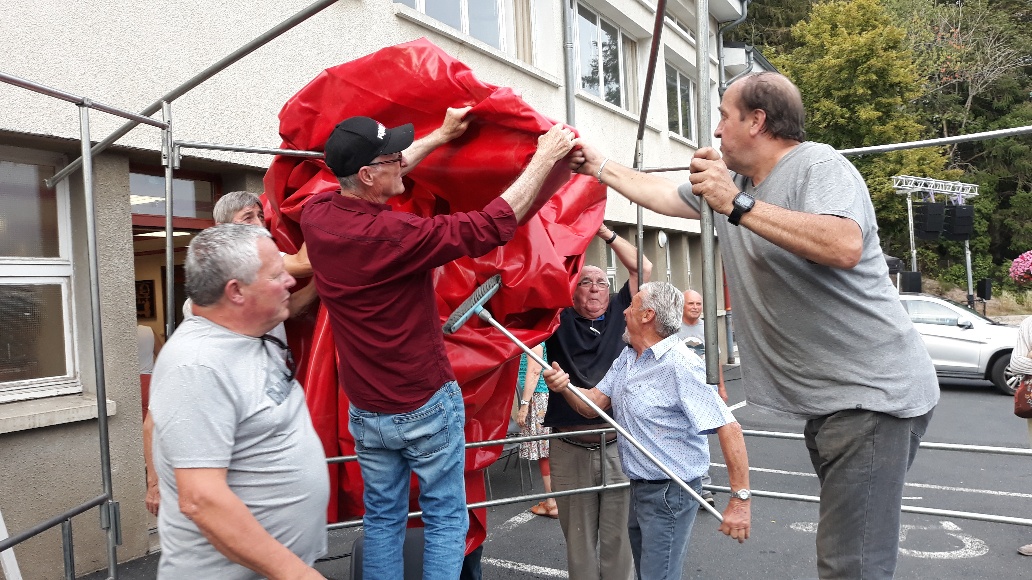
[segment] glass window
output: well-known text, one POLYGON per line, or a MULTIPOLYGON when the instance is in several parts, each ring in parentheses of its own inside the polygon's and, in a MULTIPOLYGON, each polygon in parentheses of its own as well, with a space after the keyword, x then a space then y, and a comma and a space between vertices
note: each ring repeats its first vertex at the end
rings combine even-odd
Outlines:
POLYGON ((19 163, 0 159, 0 256, 6 257, 29 258, 39 257, 56 258, 59 254, 56 193, 45 186, 43 180, 54 175, 54 168, 26 163, 19 163))
POLYGON ((70 217, 67 180, 52 189, 45 187, 44 180, 55 174, 55 167, 64 164, 64 160, 52 154, 0 146, 0 403, 81 391, 71 342, 73 313, 71 289, 72 264, 70 258, 70 217))
POLYGON ((959 318, 959 314, 953 310, 945 306, 936 303, 916 300, 908 300, 903 302, 906 306, 911 318, 914 323, 918 323, 951 326, 956 326, 959 318))
POLYGON ((668 119, 668 126, 669 130, 691 141, 695 140, 695 83, 685 75, 668 64, 666 68, 668 119))
POLYGON ((621 31, 618 27, 603 19, 584 5, 578 5, 578 27, 577 25, 581 89, 619 107, 630 110, 637 109, 635 88, 636 82, 635 56, 636 41, 621 31))
POLYGON ((444 24, 491 46, 527 62, 532 62, 532 47, 529 41, 532 24, 531 19, 530 0, 395 0, 395 2, 408 6, 444 24))
MULTIPOLYGON (((216 189, 213 181, 195 179, 173 178, 173 216, 180 217, 212 220, 216 189)), ((165 177, 135 172, 130 172, 130 201, 133 214, 156 215, 165 216, 165 177)))

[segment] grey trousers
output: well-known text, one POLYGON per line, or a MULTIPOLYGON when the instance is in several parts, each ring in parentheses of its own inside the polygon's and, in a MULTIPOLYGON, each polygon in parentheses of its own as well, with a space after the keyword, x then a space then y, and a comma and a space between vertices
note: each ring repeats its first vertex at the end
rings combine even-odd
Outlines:
MULTIPOLYGON (((633 558, 628 533, 629 488, 602 492, 556 497, 560 523, 566 540, 569 576, 570 580, 632 580, 634 576, 633 558)), ((601 468, 603 458, 601 450, 590 450, 554 438, 550 444, 551 484, 554 492, 602 485, 601 468)), ((607 445, 605 456, 607 483, 619 483, 628 481, 621 468, 616 441, 607 445)))
POLYGON ((912 463, 932 415, 932 411, 918 417, 903 419, 881 413, 863 410, 847 410, 805 422, 804 435, 811 460, 821 485, 818 531, 816 540, 818 573, 821 580, 892 580, 897 560, 904 476, 912 463))

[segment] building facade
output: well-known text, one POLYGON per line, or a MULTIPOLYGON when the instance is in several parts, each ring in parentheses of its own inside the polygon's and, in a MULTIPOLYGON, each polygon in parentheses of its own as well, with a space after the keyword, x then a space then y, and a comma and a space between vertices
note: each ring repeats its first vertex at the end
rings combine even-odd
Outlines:
MULTIPOLYGON (((538 111, 557 120, 567 120, 567 63, 564 50, 564 3, 572 3, 572 99, 578 131, 618 161, 632 166, 656 8, 656 0, 339 0, 172 102, 172 135, 177 140, 268 147, 280 146, 277 113, 289 98, 324 69, 395 44, 425 37, 471 67, 480 80, 513 88, 538 111)), ((82 174, 77 171, 51 189, 42 182, 79 156, 79 112, 72 104, 0 82, 0 517, 12 534, 101 494, 101 485, 86 219, 82 174)), ((167 92, 306 7, 310 1, 99 0, 95 2, 9 0, 0 28, 1 72, 127 110, 141 111, 167 92)), ((161 131, 152 127, 138 126, 93 160, 102 346, 108 406, 113 489, 121 506, 122 560, 145 554, 153 543, 147 533, 155 524, 143 505, 145 487, 141 440, 141 402, 134 323, 165 333, 164 177, 160 159, 161 131)), ((716 125, 719 80, 745 71, 754 62, 743 48, 718 49, 718 26, 744 16, 739 0, 710 1, 710 86, 698 87, 694 2, 670 0, 642 144, 646 167, 684 166, 698 145, 700 114, 716 125), (709 91, 713 110, 697 111, 696 92, 709 91)), ((175 264, 180 265, 192 234, 211 224, 211 208, 221 193, 243 189, 259 192, 271 157, 248 153, 188 150, 175 177, 175 264)), ((699 222, 646 213, 643 251, 654 262, 653 278, 702 291, 702 257, 699 222)), ((26 578, 59 578, 62 566, 60 532, 54 529, 13 550, 26 578)), ((75 556, 79 573, 104 567, 107 562, 106 538, 92 510, 75 518, 75 556)), ((636 208, 611 190, 605 222, 627 239, 635 239, 636 208)), ((607 266, 615 284, 628 275, 600 240, 588 250, 587 263, 607 266)), ((94 142, 115 131, 125 120, 93 110, 89 118, 94 142)), ((725 307, 718 279, 719 313, 725 307)), ((669 174, 675 181, 688 179, 682 172, 669 174)))

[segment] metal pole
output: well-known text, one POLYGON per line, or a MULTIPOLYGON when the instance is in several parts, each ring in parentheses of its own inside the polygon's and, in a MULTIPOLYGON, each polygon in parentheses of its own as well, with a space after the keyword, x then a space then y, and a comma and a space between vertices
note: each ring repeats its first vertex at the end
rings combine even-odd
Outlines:
MULTIPOLYGON (((1032 457, 1032 449, 974 445, 930 442, 921 442, 919 446, 922 449, 949 451, 958 451, 976 453, 982 453, 1023 456, 1032 457)), ((804 440, 804 436, 800 433, 795 433, 755 430, 743 429, 743 435, 777 439, 804 440)))
POLYGON ((298 157, 323 158, 324 152, 260 147, 256 147, 226 144, 221 144, 198 142, 177 141, 173 144, 179 149, 187 148, 189 149, 210 150, 277 155, 298 157))
MULTIPOLYGON (((141 112, 141 116, 148 116, 160 110, 164 102, 170 102, 185 94, 213 76, 339 0, 318 0, 312 4, 220 60, 150 104, 141 112)), ((92 150, 93 154, 99 154, 138 125, 136 121, 128 122, 96 145, 92 150)), ((53 187, 82 164, 84 158, 79 158, 62 169, 44 183, 49 187, 53 187)))
POLYGON ((940 146, 972 141, 1009 137, 1032 133, 1032 125, 1008 129, 1006 129, 933 139, 902 143, 838 150, 842 155, 847 156, 861 155, 925 147, 940 146))
POLYGON ((971 259, 971 253, 968 239, 964 239, 964 245, 966 266, 967 282, 967 301, 969 308, 974 309, 975 306, 974 301, 973 278, 971 259))
MULTIPOLYGON (((664 23, 664 19, 666 0, 659 0, 657 4, 652 41, 638 124, 634 158, 634 169, 639 170, 643 167, 643 140, 658 56, 664 23)), ((643 209, 639 204, 636 209, 637 263, 637 275, 639 288, 644 282, 644 236, 643 209)))
POLYGON ((918 272, 917 263, 917 258, 915 238, 913 210, 911 193, 907 192, 906 197, 909 237, 911 253, 911 272, 918 272))
POLYGON ((568 0, 563 3, 563 32, 565 67, 565 91, 566 121, 568 125, 575 126, 575 94, 577 81, 574 57, 574 23, 576 19, 575 8, 576 0, 568 0))
POLYGON ((163 118, 168 127, 162 131, 162 162, 165 168, 165 229, 166 239, 165 246, 166 258, 165 295, 166 341, 170 338, 174 332, 176 320, 174 286, 174 239, 173 220, 174 216, 173 195, 174 144, 172 136, 171 104, 165 101, 162 105, 163 118))
POLYGON ((725 315, 727 354, 727 364, 733 364, 737 361, 734 352, 734 337, 732 317, 732 305, 726 277, 726 272, 722 267, 721 272, 725 305, 725 315))
MULTIPOLYGON (((709 15, 708 0, 698 0, 696 7, 697 22, 696 33, 696 63, 698 74, 697 100, 698 122, 698 143, 700 148, 712 146, 710 84, 709 39, 709 15)), ((712 210, 704 198, 700 198, 700 215, 703 252, 703 294, 704 318, 708 323, 704 326, 705 341, 707 345, 718 345, 717 306, 717 295, 716 291, 717 275, 716 267, 714 221, 712 210)), ((704 354, 706 365, 706 383, 715 384, 719 382, 719 348, 707 348, 704 354)))
POLYGON ((93 348, 98 414, 98 424, 100 451, 100 462, 103 490, 108 500, 101 508, 101 522, 107 533, 108 539, 108 564, 112 579, 117 577, 117 540, 119 523, 112 521, 113 489, 109 443, 108 421, 101 310, 99 291, 100 284, 95 203, 93 188, 92 154, 90 148, 89 104, 85 103, 79 106, 82 160, 82 170, 87 231, 88 257, 88 266, 90 277, 91 322, 93 333, 93 348))
POLYGON ((67 519, 62 522, 62 538, 64 562, 64 572, 66 580, 75 580, 74 549, 72 527, 71 519, 67 519))
POLYGON ((162 127, 162 123, 153 119, 101 103, 63 91, 11 75, 0 72, 0 81, 12 85, 79 105, 84 105, 94 109, 153 126, 162 127))
MULTIPOLYGON (((610 425, 629 443, 640 451, 673 481, 686 491, 705 509, 715 516, 719 521, 723 521, 722 515, 713 507, 703 500, 699 494, 641 444, 611 417, 583 394, 580 389, 571 384, 567 386, 575 396, 576 396, 610 425)), ((487 309, 480 309, 477 313, 480 318, 502 332, 506 337, 519 347, 533 360, 544 368, 550 368, 547 363, 497 321, 493 317, 487 309)))

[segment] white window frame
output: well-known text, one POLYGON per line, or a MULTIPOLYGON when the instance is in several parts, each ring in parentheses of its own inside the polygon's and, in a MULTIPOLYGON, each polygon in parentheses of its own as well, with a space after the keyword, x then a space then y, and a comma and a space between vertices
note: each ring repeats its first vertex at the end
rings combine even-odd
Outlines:
POLYGON ((583 89, 581 80, 584 74, 580 69, 582 61, 580 31, 580 25, 574 25, 575 60, 577 67, 577 91, 581 94, 614 107, 634 113, 638 111, 637 94, 637 86, 628 86, 632 84, 636 84, 637 74, 628 75, 628 67, 637 66, 636 55, 627 56, 625 48, 627 43, 637 45, 637 39, 629 34, 620 26, 586 3, 578 2, 575 17, 579 23, 581 8, 596 16, 596 36, 595 41, 599 49, 601 58, 601 49, 602 43, 601 34, 603 22, 616 29, 618 34, 618 65, 621 100, 620 104, 611 103, 606 99, 603 70, 604 66, 600 63, 598 74, 599 95, 595 95, 583 89), (633 75, 634 79, 626 78, 633 75))
MULTIPOLYGON (((73 280, 71 212, 68 180, 62 180, 55 187, 58 229, 58 257, 52 258, 34 257, 0 257, 0 285, 60 285, 62 294, 65 363, 66 375, 0 383, 0 404, 82 392, 79 363, 74 341, 77 332, 73 280)), ((67 164, 65 157, 55 153, 4 146, 0 146, 0 159, 16 163, 49 166, 59 169, 67 164)))
MULTIPOLYGON (((499 46, 495 48, 511 56, 516 56, 516 35, 514 19, 515 19, 513 2, 504 0, 457 0, 459 4, 460 18, 460 26, 457 30, 463 34, 477 41, 489 46, 494 46, 470 34, 469 7, 471 2, 494 2, 499 16, 498 27, 499 46)), ((414 9, 427 17, 432 18, 426 11, 426 0, 414 0, 414 9)), ((398 0, 394 2, 409 5, 398 0)), ((442 25, 451 27, 448 24, 441 22, 442 25)), ((533 21, 527 24, 533 26, 533 21)), ((531 64, 534 59, 531 55, 531 64)), ((530 12, 533 14, 533 7, 530 12)))
MULTIPOLYGON (((667 128, 670 134, 685 140, 689 143, 693 145, 697 143, 698 120, 697 99, 698 83, 692 76, 686 73, 678 67, 667 61, 664 68, 664 88, 667 88, 667 69, 673 69, 677 76, 677 84, 676 91, 678 102, 678 125, 679 129, 677 132, 669 131, 669 117, 667 128), (690 86, 689 105, 689 109, 692 117, 689 129, 689 135, 684 135, 684 120, 680 118, 681 106, 681 86, 682 80, 687 80, 690 86)), ((665 98, 669 99, 669 92, 665 98)))

